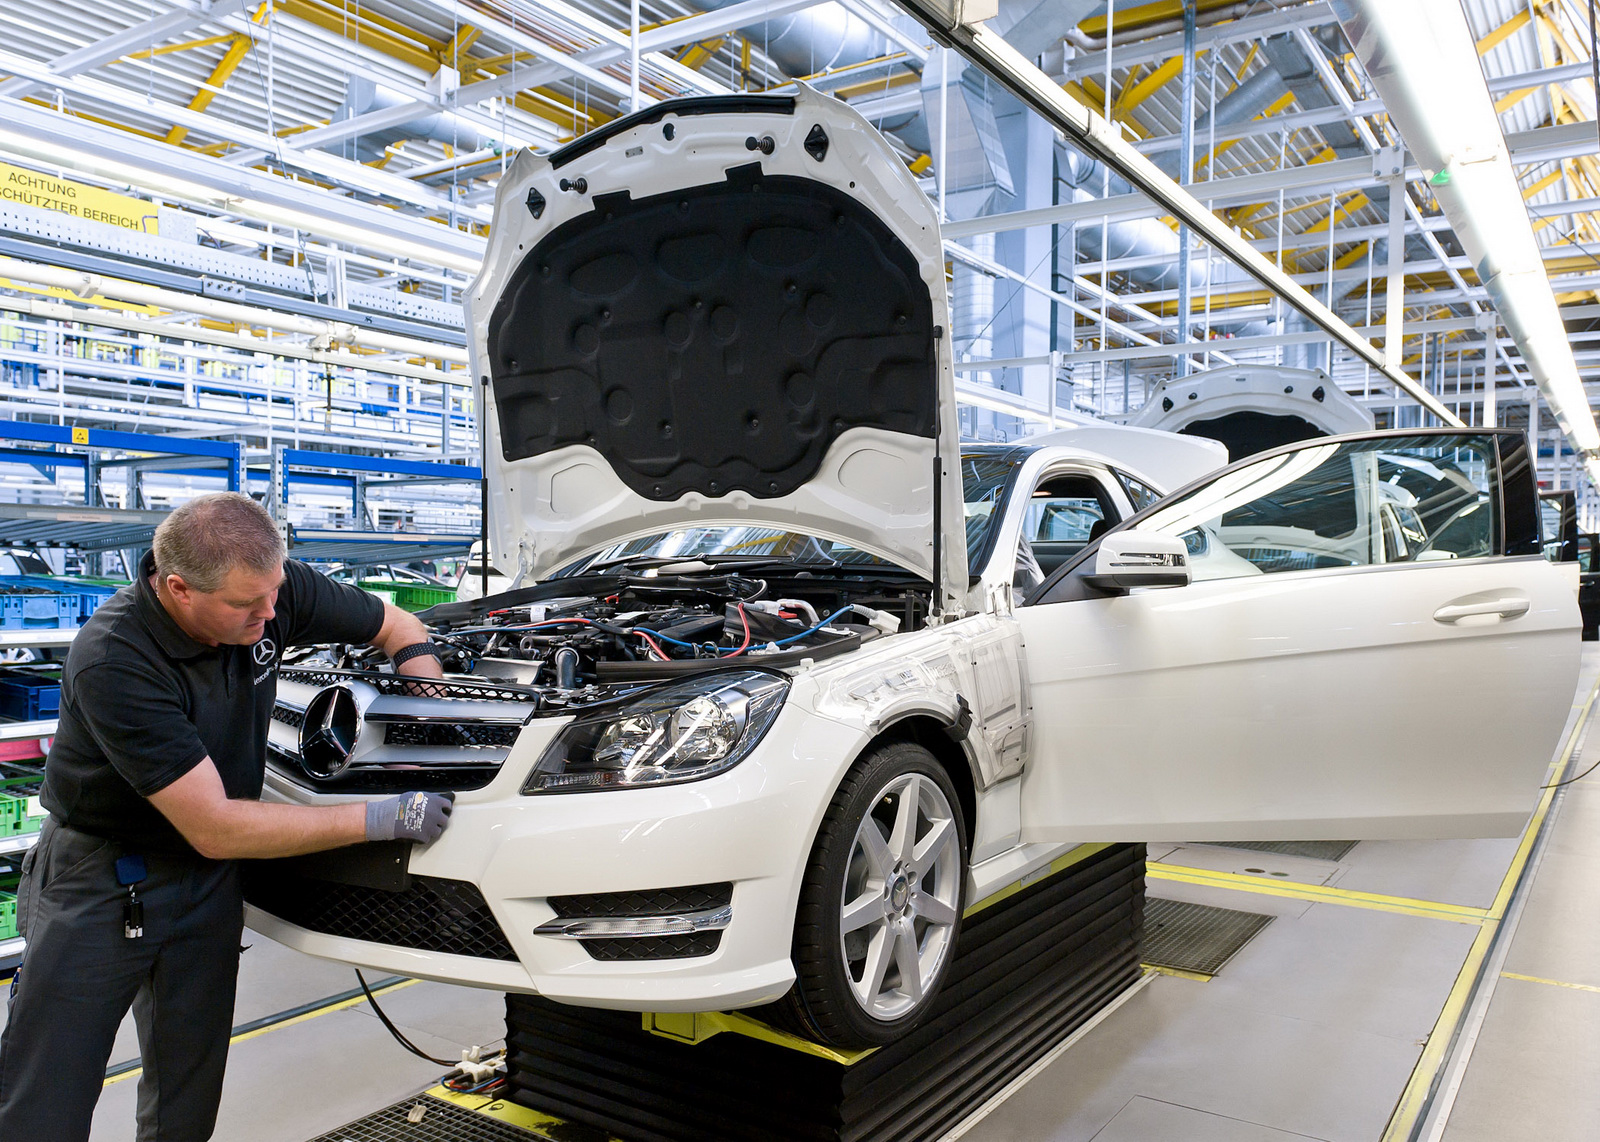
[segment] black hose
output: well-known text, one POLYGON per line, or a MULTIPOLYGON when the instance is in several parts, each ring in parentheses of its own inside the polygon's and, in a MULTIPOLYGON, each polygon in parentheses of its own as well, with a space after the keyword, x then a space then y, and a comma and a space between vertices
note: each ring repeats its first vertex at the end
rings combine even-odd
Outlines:
POLYGON ((453 1068, 458 1065, 456 1061, 440 1059, 427 1054, 410 1041, 383 1012, 367 984, 360 970, 356 968, 355 972, 362 992, 382 1024, 402 1047, 417 1057, 443 1067, 453 1068))

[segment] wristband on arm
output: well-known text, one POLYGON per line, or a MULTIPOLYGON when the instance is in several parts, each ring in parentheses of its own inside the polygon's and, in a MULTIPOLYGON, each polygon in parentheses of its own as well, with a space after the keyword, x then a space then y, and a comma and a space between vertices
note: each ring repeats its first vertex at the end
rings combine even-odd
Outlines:
POLYGON ((430 656, 442 662, 442 654, 438 645, 430 641, 427 641, 406 646, 393 655, 391 661, 396 667, 416 657, 430 656))

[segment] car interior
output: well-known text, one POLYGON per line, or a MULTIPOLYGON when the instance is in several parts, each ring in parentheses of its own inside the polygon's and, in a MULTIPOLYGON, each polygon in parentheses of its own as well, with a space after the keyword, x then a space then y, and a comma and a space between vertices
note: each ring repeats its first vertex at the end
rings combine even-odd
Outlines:
POLYGON ((1048 476, 1035 489, 1025 514, 1013 584, 1020 592, 1032 591, 1052 573, 1120 520, 1120 515, 1101 483, 1088 474, 1048 476))

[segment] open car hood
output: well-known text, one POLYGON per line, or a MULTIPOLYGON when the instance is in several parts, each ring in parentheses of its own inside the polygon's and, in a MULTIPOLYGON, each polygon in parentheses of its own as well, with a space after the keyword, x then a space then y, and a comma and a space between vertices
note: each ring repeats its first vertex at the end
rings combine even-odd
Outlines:
POLYGON ((476 374, 490 383, 486 422, 492 563, 534 582, 582 555, 627 539, 680 528, 731 525, 802 532, 845 543, 942 583, 946 600, 967 575, 943 257, 936 214, 898 156, 863 118, 840 102, 803 88, 793 95, 727 96, 670 101, 607 125, 548 155, 522 153, 500 182, 486 261, 466 300, 476 374))

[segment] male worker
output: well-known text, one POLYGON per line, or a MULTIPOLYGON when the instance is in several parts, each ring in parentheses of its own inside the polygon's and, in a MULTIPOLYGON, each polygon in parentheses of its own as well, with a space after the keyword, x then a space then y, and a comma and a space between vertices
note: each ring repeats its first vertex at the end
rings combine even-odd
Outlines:
POLYGON ((59 728, 47 760, 42 801, 50 816, 24 863, 17 913, 27 944, 0 1046, 0 1138, 8 1142, 73 1142, 87 1138, 115 1033, 132 1004, 143 1058, 137 1112, 139 1142, 202 1142, 213 1133, 230 1035, 242 928, 239 859, 288 856, 375 840, 433 841, 448 823, 450 797, 422 794, 320 807, 261 802, 267 734, 280 658, 285 646, 321 642, 370 643, 387 653, 401 674, 440 678, 438 653, 415 617, 289 560, 272 519, 246 495, 206 495, 177 508, 159 527, 135 583, 99 607, 72 644, 63 675, 59 728))

